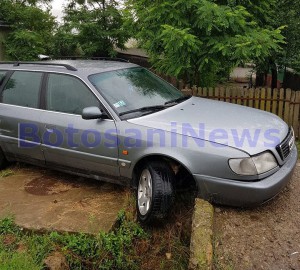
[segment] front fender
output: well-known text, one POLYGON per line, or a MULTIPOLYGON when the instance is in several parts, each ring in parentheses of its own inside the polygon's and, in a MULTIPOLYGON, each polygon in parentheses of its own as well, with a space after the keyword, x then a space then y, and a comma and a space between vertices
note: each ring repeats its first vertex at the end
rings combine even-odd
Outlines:
POLYGON ((120 175, 131 179, 134 168, 139 161, 146 157, 153 156, 159 156, 171 158, 182 165, 192 174, 200 174, 231 179, 240 177, 231 171, 228 165, 228 159, 233 158, 238 158, 249 157, 248 154, 240 150, 230 147, 179 134, 175 134, 167 131, 144 127, 124 121, 117 123, 119 143, 119 159, 131 166, 120 167, 120 175), (125 156, 123 150, 127 151, 125 156), (150 135, 154 132, 153 136, 150 135))

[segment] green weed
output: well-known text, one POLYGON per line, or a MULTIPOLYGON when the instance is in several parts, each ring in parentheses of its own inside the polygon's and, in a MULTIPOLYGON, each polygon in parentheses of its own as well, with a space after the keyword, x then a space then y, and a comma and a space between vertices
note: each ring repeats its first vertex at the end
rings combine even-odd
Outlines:
POLYGON ((0 177, 3 178, 10 176, 15 174, 13 170, 9 169, 5 169, 5 170, 0 171, 0 177))
POLYGON ((144 238, 147 236, 143 229, 136 223, 127 219, 125 215, 125 211, 121 211, 118 216, 119 227, 113 231, 108 233, 100 233, 96 236, 82 233, 77 234, 61 233, 55 232, 44 234, 36 234, 33 232, 27 232, 20 229, 14 222, 13 218, 5 218, 0 221, 0 261, 1 269, 41 269, 45 259, 51 252, 56 251, 60 252, 65 256, 70 268, 75 270, 80 269, 139 269, 138 261, 132 258, 136 257, 134 251, 134 242, 138 239, 144 238))

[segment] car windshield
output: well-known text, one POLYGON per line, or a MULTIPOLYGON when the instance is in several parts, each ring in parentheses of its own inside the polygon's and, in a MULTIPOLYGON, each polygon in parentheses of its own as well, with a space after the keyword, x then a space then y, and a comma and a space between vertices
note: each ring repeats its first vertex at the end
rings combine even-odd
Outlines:
POLYGON ((145 114, 145 112, 150 113, 164 108, 165 103, 175 100, 179 100, 183 95, 180 91, 155 75, 146 69, 137 67, 138 68, 133 68, 118 70, 96 74, 89 76, 89 80, 114 108, 120 116, 126 114, 126 118, 139 116, 145 114))

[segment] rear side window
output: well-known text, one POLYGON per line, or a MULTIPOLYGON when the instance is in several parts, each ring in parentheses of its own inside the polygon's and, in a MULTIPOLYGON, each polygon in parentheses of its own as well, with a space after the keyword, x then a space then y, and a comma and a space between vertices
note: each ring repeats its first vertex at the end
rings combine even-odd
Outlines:
POLYGON ((7 71, 0 71, 0 82, 1 84, 3 79, 4 79, 6 72, 7 71))
POLYGON ((5 76, 7 71, 0 71, 0 88, 5 78, 5 76))
POLYGON ((35 72, 31 72, 15 71, 5 86, 2 95, 2 102, 8 104, 23 106, 25 107, 38 108, 39 95, 40 85, 41 85, 42 73, 35 72))
POLYGON ((99 101, 89 89, 78 79, 74 77, 66 75, 54 74, 50 74, 48 79, 48 83, 46 99, 46 104, 48 110, 66 113, 73 114, 77 114, 81 115, 84 108, 88 107, 95 106, 99 107, 99 101))

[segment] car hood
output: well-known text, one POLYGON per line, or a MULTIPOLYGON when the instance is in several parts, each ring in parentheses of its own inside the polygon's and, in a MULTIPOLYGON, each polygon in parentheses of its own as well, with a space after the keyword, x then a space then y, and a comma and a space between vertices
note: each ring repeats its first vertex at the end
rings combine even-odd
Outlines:
POLYGON ((288 132, 288 128, 287 124, 274 114, 251 108, 234 104, 195 97, 192 97, 184 102, 167 109, 145 116, 128 120, 128 122, 154 129, 159 129, 207 141, 230 146, 246 152, 251 155, 254 155, 267 150, 274 151, 276 145, 280 143, 286 136, 288 132))

